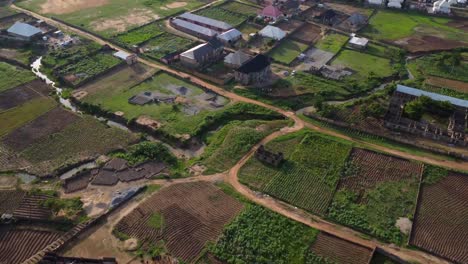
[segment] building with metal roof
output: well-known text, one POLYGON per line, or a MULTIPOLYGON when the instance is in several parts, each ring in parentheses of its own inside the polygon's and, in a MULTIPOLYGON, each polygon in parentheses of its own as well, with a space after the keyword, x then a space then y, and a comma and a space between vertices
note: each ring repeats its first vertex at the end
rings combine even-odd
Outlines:
POLYGON ((249 55, 239 50, 235 52, 228 54, 224 59, 224 64, 229 67, 233 68, 237 68, 241 66, 251 58, 249 55))
POLYGON ((180 30, 196 37, 207 40, 212 38, 218 34, 218 32, 209 28, 180 19, 175 19, 171 20, 172 27, 173 26, 179 30, 180 30))
POLYGON ((15 22, 15 24, 10 27, 7 31, 8 35, 9 35, 16 38, 24 40, 30 40, 43 34, 43 33, 40 29, 25 23, 19 22, 15 22))
POLYGON ((277 40, 279 40, 283 39, 286 35, 286 33, 282 30, 280 28, 269 25, 267 25, 267 26, 260 31, 259 30, 259 35, 277 40))
POLYGON ((215 62, 221 59, 223 53, 224 47, 221 42, 220 42, 214 38, 206 43, 201 44, 186 51, 180 54, 180 59, 183 65, 192 68, 196 68, 207 65, 211 63, 215 62))
POLYGON ((357 49, 364 49, 367 47, 369 40, 366 38, 362 37, 358 37, 353 33, 352 35, 351 33, 351 38, 348 43, 349 43, 350 46, 357 49))
POLYGON ((262 83, 268 81, 271 77, 271 64, 270 59, 266 56, 262 54, 258 54, 258 55, 251 59, 245 63, 235 71, 235 79, 239 82, 244 85, 248 85, 258 83, 262 83))
POLYGON ((216 31, 220 33, 232 29, 233 27, 229 24, 225 22, 217 20, 187 12, 177 17, 180 19, 199 25, 216 31))
POLYGON ((242 33, 236 29, 234 28, 233 28, 217 36, 218 39, 225 44, 232 44, 236 42, 240 39, 242 38, 242 33))
POLYGON ((468 108, 468 100, 465 100, 452 97, 435 93, 429 92, 414 88, 402 85, 397 85, 397 87, 396 91, 402 93, 418 97, 422 96, 426 96, 436 101, 447 101, 456 106, 458 106, 464 108, 468 108))

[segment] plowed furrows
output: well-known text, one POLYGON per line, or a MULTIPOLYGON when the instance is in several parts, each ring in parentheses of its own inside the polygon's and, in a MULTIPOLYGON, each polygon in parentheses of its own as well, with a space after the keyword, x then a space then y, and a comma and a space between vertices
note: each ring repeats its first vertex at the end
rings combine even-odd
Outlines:
POLYGON ((326 233, 320 232, 317 237, 315 242, 311 247, 312 252, 313 252, 317 255, 327 258, 331 261, 335 263, 360 264, 364 263, 368 263, 372 256, 372 250, 336 237, 326 233))
POLYGON ((13 190, 7 190, 3 191, 0 191, 0 215, 5 213, 9 214, 13 213, 15 209, 16 209, 20 206, 21 202, 25 195, 25 192, 21 191, 13 190))
POLYGON ((51 214, 50 210, 42 206, 41 203, 47 199, 51 196, 43 195, 39 195, 33 194, 31 195, 26 195, 21 202, 19 207, 13 213, 15 217, 20 218, 39 220, 47 220, 51 214))
POLYGON ((468 263, 468 247, 466 246, 468 235, 468 175, 456 173, 451 173, 446 177, 433 185, 423 185, 420 195, 420 200, 410 243, 411 244, 447 258, 458 263, 468 263))

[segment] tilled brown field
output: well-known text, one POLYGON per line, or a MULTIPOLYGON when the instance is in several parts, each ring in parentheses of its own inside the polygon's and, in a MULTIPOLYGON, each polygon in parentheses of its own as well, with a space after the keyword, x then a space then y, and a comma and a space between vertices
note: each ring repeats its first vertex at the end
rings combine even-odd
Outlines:
POLYGON ((420 177, 423 169, 423 165, 403 159, 367 150, 356 148, 354 148, 351 154, 350 160, 352 165, 356 171, 355 175, 348 176, 341 179, 339 184, 338 189, 343 189, 343 188, 357 192, 362 195, 367 189, 371 189, 375 187, 380 183, 387 182, 413 179, 416 177, 420 177))
POLYGON ((21 85, 15 88, 10 89, 0 93, 0 110, 6 110, 15 107, 24 103, 30 100, 40 96, 45 96, 50 92, 50 87, 41 80, 34 80, 34 81, 21 85))
POLYGON ((311 24, 307 23, 299 29, 294 33, 291 36, 293 39, 306 44, 313 44, 321 38, 321 28, 318 26, 311 24))
POLYGON ((320 232, 317 236, 316 240, 311 247, 311 251, 317 255, 326 258, 333 263, 337 263, 358 264, 368 263, 372 257, 373 250, 347 241, 323 232, 320 232))
POLYGON ((34 227, 24 227, 26 226, 15 227, 9 225, 5 226, 0 226, 0 263, 5 264, 21 263, 35 254, 60 237, 62 233, 48 230, 39 230, 34 227))
POLYGON ((396 41, 395 43, 401 46, 407 50, 412 53, 421 52, 425 52, 443 50, 449 50, 462 47, 466 47, 467 44, 463 42, 454 40, 444 39, 438 37, 432 36, 421 36, 417 37, 413 37, 401 40, 396 41))
POLYGON ((197 258, 204 248, 207 242, 215 240, 222 232, 224 226, 232 220, 242 209, 243 205, 235 199, 229 196, 210 183, 195 182, 193 183, 187 183, 175 184, 162 189, 147 200, 120 221, 116 226, 116 230, 135 238, 144 246, 154 245, 158 240, 163 240, 170 254, 187 262, 192 262, 197 258), (154 213, 158 213, 162 215, 163 221, 163 226, 159 229, 155 229, 148 224, 150 218, 154 213))
POLYGON ((19 219, 36 220, 48 220, 52 213, 50 209, 42 206, 42 202, 43 202, 52 196, 41 194, 28 194, 24 196, 19 205, 13 212, 14 217, 19 219))
POLYGON ((0 191, 0 215, 5 214, 11 214, 13 213, 15 209, 19 207, 22 200, 25 195, 25 191, 15 190, 2 190, 4 191, 0 191))
POLYGON ((33 144, 42 138, 49 135, 59 132, 67 126, 78 120, 80 118, 71 112, 60 107, 56 107, 33 121, 15 130, 9 134, 3 139, 3 143, 11 149, 15 151, 21 151, 33 144))
POLYGON ((414 222, 410 244, 446 258, 457 263, 468 263, 468 248, 467 244, 468 234, 468 175, 458 173, 450 172, 448 176, 436 183, 430 185, 424 184, 420 193, 420 198, 414 222))

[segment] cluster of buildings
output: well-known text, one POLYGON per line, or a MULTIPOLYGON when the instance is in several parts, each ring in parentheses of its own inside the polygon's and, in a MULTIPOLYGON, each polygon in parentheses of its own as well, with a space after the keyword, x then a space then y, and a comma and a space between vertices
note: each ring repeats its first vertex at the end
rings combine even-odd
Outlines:
POLYGON ((300 0, 275 0, 270 4, 265 7, 258 13, 258 17, 262 19, 268 23, 275 23, 283 19, 299 13, 300 9, 300 0))

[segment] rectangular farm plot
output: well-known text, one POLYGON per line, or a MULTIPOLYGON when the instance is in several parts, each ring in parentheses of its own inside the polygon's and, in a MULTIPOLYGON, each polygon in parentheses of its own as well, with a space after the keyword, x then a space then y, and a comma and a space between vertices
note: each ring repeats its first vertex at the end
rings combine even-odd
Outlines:
POLYGON ((272 50, 271 50, 269 54, 274 60, 284 64, 288 65, 294 61, 299 55, 305 51, 308 47, 307 45, 296 41, 290 40, 284 40, 276 47, 272 50))
POLYGON ((315 46, 316 48, 334 53, 336 54, 347 42, 349 38, 348 36, 340 34, 335 33, 331 33, 326 35, 317 42, 315 46))
POLYGON ((260 8, 250 5, 238 2, 232 1, 219 6, 221 8, 230 12, 242 14, 248 16, 256 16, 260 8))
POLYGON ((412 234, 409 243, 433 254, 439 255, 456 263, 468 263, 468 248, 466 243, 468 235, 468 175, 465 174, 428 167, 425 171, 425 175, 420 194, 417 211, 414 222, 412 234))
POLYGON ((368 233, 385 241, 397 244, 404 244, 411 227, 411 219, 415 208, 419 182, 422 172, 422 164, 421 164, 363 149, 354 149, 344 170, 331 206, 328 212, 329 217, 340 223, 368 233))
POLYGON ((123 44, 128 47, 132 47, 135 45, 140 45, 140 44, 158 36, 165 32, 163 24, 159 23, 153 23, 134 29, 122 34, 115 36, 114 39, 118 42, 123 44))
POLYGON ((29 101, 42 96, 47 96, 51 90, 51 87, 41 80, 37 79, 27 83, 23 84, 14 88, 9 89, 0 93, 0 112, 19 106, 29 101))
POLYGON ((378 77, 386 77, 390 76, 394 73, 392 67, 391 63, 389 59, 383 58, 360 52, 346 49, 341 51, 331 64, 333 66, 343 66, 351 69, 356 72, 359 76, 367 78, 371 73, 375 74, 378 77))
POLYGON ((321 37, 321 33, 322 31, 320 27, 312 24, 306 23, 306 24, 296 31, 291 35, 291 38, 297 41, 308 44, 313 44, 318 41, 321 37))
POLYGON ((192 183, 175 184, 162 189, 140 205, 134 210, 123 218, 115 227, 115 231, 137 238, 141 246, 146 249, 156 244, 163 244, 170 254, 187 262, 192 262, 203 250, 208 242, 214 242, 222 232, 224 228, 243 208, 242 204, 210 183, 196 182, 192 183))
POLYGON ((6 90, 34 80, 35 78, 34 74, 30 71, 4 62, 0 62, 0 92, 4 91, 6 90))
POLYGON ((248 16, 237 13, 230 11, 217 7, 210 7, 212 8, 203 9, 199 11, 196 12, 197 15, 203 16, 217 20, 225 22, 229 24, 234 27, 235 27, 241 24, 247 20, 248 16))
POLYGON ((172 34, 165 32, 157 37, 145 43, 142 48, 145 55, 153 59, 158 60, 169 54, 177 52, 181 52, 186 50, 195 45, 196 43, 195 41, 172 34))

